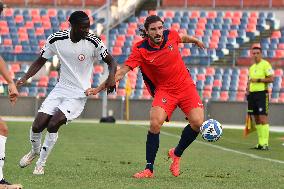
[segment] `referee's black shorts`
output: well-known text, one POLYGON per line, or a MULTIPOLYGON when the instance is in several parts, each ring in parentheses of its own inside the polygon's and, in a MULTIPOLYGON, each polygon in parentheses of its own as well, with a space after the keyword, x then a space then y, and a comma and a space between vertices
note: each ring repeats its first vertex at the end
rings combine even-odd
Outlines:
POLYGON ((268 113, 269 100, 269 96, 268 91, 259 91, 257 92, 250 92, 247 98, 248 102, 248 113, 252 115, 267 115, 268 113))

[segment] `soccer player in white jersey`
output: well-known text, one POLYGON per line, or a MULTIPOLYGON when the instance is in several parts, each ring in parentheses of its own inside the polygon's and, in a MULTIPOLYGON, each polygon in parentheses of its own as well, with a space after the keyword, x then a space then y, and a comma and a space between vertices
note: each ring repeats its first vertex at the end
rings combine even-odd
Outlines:
POLYGON ((32 148, 30 152, 25 155, 20 161, 20 167, 26 167, 39 155, 33 174, 41 175, 44 174, 44 168, 48 156, 56 142, 58 137, 58 131, 61 126, 74 119, 80 115, 84 108, 87 98, 84 91, 91 86, 90 80, 93 72, 93 64, 96 58, 101 59, 108 64, 109 74, 106 85, 108 92, 114 92, 116 84, 114 77, 116 71, 117 65, 114 59, 108 52, 106 47, 99 37, 89 33, 90 23, 88 15, 82 11, 75 11, 70 15, 69 20, 72 29, 57 32, 49 36, 44 47, 41 49, 41 55, 31 66, 28 71, 17 83, 18 86, 22 85, 31 77, 36 74, 45 63, 49 59, 55 55, 59 57, 61 64, 59 81, 55 87, 50 93, 42 104, 34 121, 30 133, 30 140, 32 148), (47 131, 43 144, 41 145, 42 132, 46 127, 47 131))
MULTIPOLYGON (((20 185, 15 184, 11 184, 4 179, 3 173, 3 169, 5 157, 5 144, 7 139, 8 133, 8 128, 4 121, 3 121, 0 116, 0 189, 19 189, 23 187, 20 185)), ((9 98, 12 104, 12 105, 16 103, 17 99, 17 98, 19 94, 13 80, 9 74, 8 69, 7 71, 5 63, 2 57, 0 55, 0 73, 4 78, 7 81, 8 85, 9 98)), ((0 16, 1 14, 4 6, 2 2, 0 0, 0 16)), ((0 40, 1 42, 1 37, 0 40)))

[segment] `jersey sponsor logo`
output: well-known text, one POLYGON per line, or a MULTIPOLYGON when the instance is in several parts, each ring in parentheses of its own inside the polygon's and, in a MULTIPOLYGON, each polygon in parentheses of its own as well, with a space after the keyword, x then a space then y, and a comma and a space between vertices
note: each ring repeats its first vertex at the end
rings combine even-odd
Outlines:
POLYGON ((203 107, 203 104, 198 102, 198 106, 201 107, 203 107))
POLYGON ((167 103, 167 99, 166 98, 162 98, 162 103, 165 103, 163 104, 167 103))
POLYGON ((85 55, 84 54, 80 54, 78 57, 78 60, 83 61, 85 60, 85 55))
POLYGON ((171 43, 168 47, 171 52, 173 49, 173 47, 171 43))

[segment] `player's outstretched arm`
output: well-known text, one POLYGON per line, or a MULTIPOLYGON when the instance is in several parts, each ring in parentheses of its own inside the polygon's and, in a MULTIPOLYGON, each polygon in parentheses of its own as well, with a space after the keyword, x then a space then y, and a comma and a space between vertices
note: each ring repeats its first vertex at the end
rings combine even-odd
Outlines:
POLYGON ((115 76, 117 69, 117 64, 113 57, 109 54, 104 58, 103 57, 103 61, 108 64, 109 75, 106 81, 105 82, 105 88, 107 88, 107 93, 111 93, 111 92, 115 91, 116 87, 115 76))
POLYGON ((18 86, 22 86, 28 79, 36 74, 42 67, 46 62, 48 60, 40 56, 30 67, 26 74, 20 79, 16 82, 17 87, 18 86))
POLYGON ((200 48, 205 49, 205 47, 203 43, 196 38, 186 35, 180 35, 182 42, 183 43, 193 43, 199 47, 200 48))
MULTIPOLYGON (((131 70, 129 66, 123 65, 125 66, 123 66, 118 70, 117 71, 115 75, 115 82, 118 82, 119 81, 131 70)), ((96 88, 90 88, 85 91, 86 96, 95 95, 100 92, 106 89, 106 81, 104 81, 101 85, 96 88)))
POLYGON ((10 76, 8 71, 6 67, 6 65, 2 57, 0 55, 0 74, 3 75, 4 79, 7 81, 8 85, 8 87, 9 97, 12 104, 15 104, 17 100, 17 98, 19 94, 17 89, 13 80, 10 76))

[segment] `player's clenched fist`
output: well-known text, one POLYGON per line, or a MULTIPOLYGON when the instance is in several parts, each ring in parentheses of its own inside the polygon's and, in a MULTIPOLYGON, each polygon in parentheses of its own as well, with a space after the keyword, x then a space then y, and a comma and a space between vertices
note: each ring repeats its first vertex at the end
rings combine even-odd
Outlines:
POLYGON ((95 95, 100 92, 99 91, 97 88, 88 88, 85 92, 86 96, 95 95))
POLYGON ((9 96, 10 100, 13 105, 15 104, 19 95, 18 91, 14 83, 10 83, 9 85, 8 83, 8 88, 9 96))

